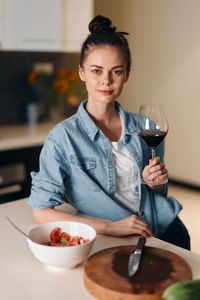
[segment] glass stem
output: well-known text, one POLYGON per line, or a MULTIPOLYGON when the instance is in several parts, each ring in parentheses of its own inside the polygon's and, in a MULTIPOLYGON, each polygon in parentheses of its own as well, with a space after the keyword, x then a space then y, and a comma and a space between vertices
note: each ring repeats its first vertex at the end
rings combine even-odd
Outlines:
POLYGON ((151 148, 151 151, 152 159, 155 158, 155 149, 153 148, 151 148))

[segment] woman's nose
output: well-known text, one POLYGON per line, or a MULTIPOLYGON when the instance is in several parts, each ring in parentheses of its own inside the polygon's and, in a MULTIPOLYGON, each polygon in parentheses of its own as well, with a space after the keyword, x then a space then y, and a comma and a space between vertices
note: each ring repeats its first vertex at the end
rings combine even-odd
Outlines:
POLYGON ((102 77, 101 84, 108 85, 110 85, 112 81, 112 78, 110 73, 108 72, 106 73, 104 73, 102 77))

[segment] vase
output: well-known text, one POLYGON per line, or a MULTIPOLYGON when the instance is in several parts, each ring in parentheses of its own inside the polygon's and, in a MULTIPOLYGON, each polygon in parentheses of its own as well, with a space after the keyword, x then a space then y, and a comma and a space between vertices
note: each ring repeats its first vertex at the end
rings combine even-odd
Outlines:
POLYGON ((51 120, 55 123, 57 123, 67 118, 76 113, 78 106, 79 103, 77 99, 75 103, 75 99, 74 101, 71 94, 67 97, 61 97, 61 95, 60 94, 57 98, 57 101, 52 105, 51 106, 51 114, 50 112, 51 120), (73 103, 72 101, 73 99, 73 103))

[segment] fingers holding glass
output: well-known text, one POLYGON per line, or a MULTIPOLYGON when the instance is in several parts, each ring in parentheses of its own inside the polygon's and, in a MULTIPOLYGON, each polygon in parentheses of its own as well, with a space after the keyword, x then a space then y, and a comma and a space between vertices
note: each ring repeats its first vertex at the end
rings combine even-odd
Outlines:
POLYGON ((159 157, 153 158, 155 159, 150 160, 149 165, 146 165, 144 169, 142 174, 144 182, 149 185, 151 186, 160 185, 166 183, 168 180, 168 173, 164 163, 161 163, 159 157))

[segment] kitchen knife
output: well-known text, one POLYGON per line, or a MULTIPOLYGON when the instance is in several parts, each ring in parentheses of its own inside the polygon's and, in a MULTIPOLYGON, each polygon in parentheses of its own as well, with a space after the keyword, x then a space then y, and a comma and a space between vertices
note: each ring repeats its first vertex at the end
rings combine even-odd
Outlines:
POLYGON ((136 246, 136 248, 134 252, 130 254, 128 265, 128 274, 130 277, 134 275, 137 271, 139 267, 140 262, 142 254, 143 248, 146 242, 146 238, 144 237, 140 237, 136 246))

